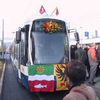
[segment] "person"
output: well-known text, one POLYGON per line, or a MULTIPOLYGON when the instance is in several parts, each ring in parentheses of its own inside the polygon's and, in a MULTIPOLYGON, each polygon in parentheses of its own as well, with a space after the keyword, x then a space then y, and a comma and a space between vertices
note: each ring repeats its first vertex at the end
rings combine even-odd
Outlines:
POLYGON ((69 63, 69 67, 66 67, 65 70, 65 75, 67 84, 69 84, 69 93, 64 96, 63 99, 64 100, 99 100, 97 96, 96 97, 96 93, 92 87, 87 85, 86 83, 85 85, 86 73, 86 67, 83 63, 78 60, 74 60, 70 62, 69 63))
POLYGON ((88 82, 89 84, 94 85, 95 84, 94 80, 96 73, 98 63, 97 60, 96 52, 95 43, 91 43, 90 46, 89 50, 88 51, 88 55, 90 67, 90 76, 88 82))
POLYGON ((100 44, 96 45, 97 47, 96 48, 97 60, 100 66, 100 44))
MULTIPOLYGON (((85 64, 86 66, 87 67, 88 56, 86 50, 84 49, 83 48, 81 44, 79 43, 76 44, 77 48, 75 51, 75 59, 79 60, 85 64)), ((87 68, 86 69, 87 75, 86 73, 88 79, 89 76, 89 73, 87 68)))
POLYGON ((97 68, 96 76, 99 76, 100 74, 100 44, 97 44, 96 47, 96 51, 97 59, 98 63, 97 68))
POLYGON ((87 56, 86 51, 82 48, 81 44, 78 43, 76 44, 77 48, 75 51, 75 59, 82 61, 86 66, 87 56))
POLYGON ((87 45, 89 44, 85 45, 84 49, 86 53, 87 58, 85 64, 87 68, 87 74, 88 72, 87 76, 87 79, 89 79, 90 73, 90 66, 89 62, 88 53, 89 45, 87 45))

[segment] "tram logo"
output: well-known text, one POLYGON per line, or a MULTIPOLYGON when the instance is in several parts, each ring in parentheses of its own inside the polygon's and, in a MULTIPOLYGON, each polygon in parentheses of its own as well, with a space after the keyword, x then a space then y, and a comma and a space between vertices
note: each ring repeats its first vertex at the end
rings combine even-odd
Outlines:
POLYGON ((47 85, 38 84, 38 85, 33 86, 36 88, 47 88, 47 85))
POLYGON ((39 66, 40 67, 37 67, 36 71, 38 71, 36 72, 40 74, 44 73, 45 69, 43 66, 39 66))

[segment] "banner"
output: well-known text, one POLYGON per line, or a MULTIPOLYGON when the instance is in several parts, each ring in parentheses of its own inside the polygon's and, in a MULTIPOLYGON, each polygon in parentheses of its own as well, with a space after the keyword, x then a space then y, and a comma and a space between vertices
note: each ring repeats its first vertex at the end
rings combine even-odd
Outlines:
POLYGON ((56 7, 51 14, 51 16, 53 15, 57 15, 55 16, 59 15, 59 11, 57 7, 56 7))
POLYGON ((44 5, 42 5, 39 11, 41 15, 42 14, 47 12, 45 10, 43 6, 44 5))
POLYGON ((56 15, 59 15, 59 12, 57 6, 56 9, 56 15))
POLYGON ((54 69, 53 65, 48 65, 50 64, 46 65, 33 65, 35 66, 31 65, 28 67, 28 72, 29 76, 28 77, 29 87, 31 92, 53 92, 54 90, 54 69))
POLYGON ((46 65, 33 65, 35 66, 31 65, 29 66, 28 69, 28 74, 31 75, 53 75, 54 73, 54 69, 53 65, 48 65, 50 64, 46 65))
POLYGON ((29 81, 29 87, 31 92, 54 92, 54 80, 49 81, 45 80, 36 80, 32 81, 29 81))

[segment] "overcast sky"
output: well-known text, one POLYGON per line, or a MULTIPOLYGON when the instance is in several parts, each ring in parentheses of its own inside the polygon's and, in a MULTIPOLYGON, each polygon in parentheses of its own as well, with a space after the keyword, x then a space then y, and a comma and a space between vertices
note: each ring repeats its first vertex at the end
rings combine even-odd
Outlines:
MULTIPOLYGON (((15 32, 21 24, 22 23, 29 18, 41 16, 42 18, 42 15, 40 15, 39 10, 41 6, 42 5, 43 5, 45 9, 48 14, 49 16, 55 8, 56 7, 58 7, 59 13, 58 17, 62 19, 64 19, 69 22, 70 22, 71 26, 75 27, 76 28, 86 28, 90 30, 96 30, 94 29, 100 30, 99 25, 100 27, 100 0, 0 0, 0 22, 1 22, 3 18, 5 22, 5 37, 11 37, 13 33, 11 32, 15 32)), ((0 26, 1 28, 1 24, 0 26)))

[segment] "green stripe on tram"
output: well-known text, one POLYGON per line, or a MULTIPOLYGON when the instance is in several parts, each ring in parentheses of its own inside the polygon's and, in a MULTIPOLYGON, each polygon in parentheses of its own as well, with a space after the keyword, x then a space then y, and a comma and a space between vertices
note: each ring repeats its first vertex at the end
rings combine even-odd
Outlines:
POLYGON ((28 74, 31 75, 37 75, 35 74, 40 75, 53 75, 54 73, 54 69, 53 65, 47 64, 49 65, 30 65, 28 68, 28 74))

